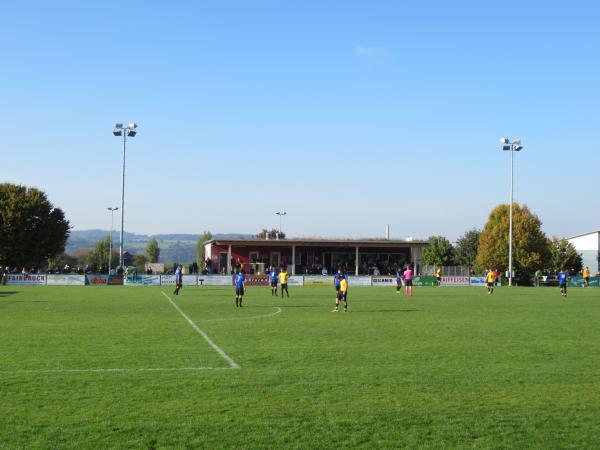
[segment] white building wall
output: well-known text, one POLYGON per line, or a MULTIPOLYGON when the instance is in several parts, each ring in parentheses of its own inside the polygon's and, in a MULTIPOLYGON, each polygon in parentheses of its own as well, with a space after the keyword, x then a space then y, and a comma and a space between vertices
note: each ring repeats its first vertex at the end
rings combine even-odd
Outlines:
POLYGON ((600 255, 600 231, 596 231, 594 232, 570 238, 567 238, 567 241, 573 244, 578 252, 582 255, 583 261, 583 265, 589 267, 593 275, 600 271, 599 263, 598 259, 600 255))

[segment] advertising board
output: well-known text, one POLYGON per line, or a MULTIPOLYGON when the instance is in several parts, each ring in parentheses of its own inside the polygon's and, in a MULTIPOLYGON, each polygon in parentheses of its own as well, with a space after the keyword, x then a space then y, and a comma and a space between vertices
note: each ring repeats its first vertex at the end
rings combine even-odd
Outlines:
POLYGON ((417 276, 413 278, 413 285, 416 286, 434 286, 437 284, 437 280, 435 277, 431 276, 417 276))
MULTIPOLYGON (((570 277, 568 281, 568 286, 571 287, 582 287, 584 286, 584 282, 583 277, 579 276, 573 276, 575 277, 570 277)), ((600 277, 590 277, 589 280, 589 286, 592 287, 598 287, 599 283, 600 277)))
POLYGON ((85 276, 85 284, 88 285, 106 285, 107 283, 108 277, 107 275, 99 274, 88 274, 86 275, 85 276))
POLYGON ((304 284, 304 277, 302 276, 290 276, 288 279, 288 286, 303 286, 304 284))
POLYGON ((67 274, 50 274, 46 276, 46 285, 66 286, 81 285, 85 285, 85 275, 67 274))
POLYGON ((316 285, 321 286, 333 286, 334 282, 334 277, 329 275, 325 276, 319 275, 304 275, 304 285, 308 285, 312 286, 316 285))
POLYGON ((246 275, 245 278, 245 285, 248 286, 268 286, 270 285, 269 280, 269 276, 267 275, 246 275))
MULTIPOLYGON (((196 275, 182 275, 182 285, 187 286, 196 286, 198 283, 196 275)), ((160 275, 160 285, 175 285, 175 275, 160 275)))
POLYGON ((6 285, 46 285, 46 275, 30 274, 6 274, 6 285))
POLYGON ((485 277, 477 276, 474 276, 470 277, 470 285, 473 286, 483 287, 487 285, 485 277))
POLYGON ((396 277, 394 276, 372 276, 371 279, 371 285, 377 287, 383 287, 396 286, 396 277))
POLYGON ((149 286, 153 286, 160 285, 160 275, 130 275, 124 280, 124 284, 128 286, 143 286, 141 285, 149 286))
POLYGON ((355 286, 353 287, 362 286, 372 286, 371 280, 371 276, 349 276, 348 278, 348 282, 349 286, 355 286))
POLYGON ((124 283, 123 279, 123 275, 109 275, 107 282, 108 285, 114 285, 112 286, 119 285, 123 285, 124 283))
POLYGON ((232 277, 227 275, 198 275, 198 286, 229 286, 233 285, 232 277))
POLYGON ((444 286, 468 286, 470 281, 468 276, 442 276, 441 285, 444 286))

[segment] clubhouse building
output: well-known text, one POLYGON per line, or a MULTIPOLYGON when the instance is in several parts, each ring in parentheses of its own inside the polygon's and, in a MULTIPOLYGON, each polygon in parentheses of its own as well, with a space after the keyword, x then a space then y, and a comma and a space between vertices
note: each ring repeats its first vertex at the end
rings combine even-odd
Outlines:
POLYGON ((394 274, 397 268, 410 264, 414 265, 417 275, 420 271, 422 249, 429 244, 424 241, 415 240, 365 239, 255 239, 213 239, 205 243, 205 250, 208 272, 226 274, 230 273, 241 266, 247 273, 264 274, 270 266, 286 266, 292 275, 313 274, 331 274, 341 267, 345 273, 357 275, 381 275, 394 274))

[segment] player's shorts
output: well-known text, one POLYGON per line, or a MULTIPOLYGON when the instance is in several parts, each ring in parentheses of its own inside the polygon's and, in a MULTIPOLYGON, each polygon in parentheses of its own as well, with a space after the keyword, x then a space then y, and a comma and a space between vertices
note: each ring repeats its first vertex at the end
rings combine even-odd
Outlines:
POLYGON ((441 282, 441 277, 436 277, 437 280, 440 284, 441 282))
POLYGON ((277 283, 278 285, 277 281, 271 281, 270 285, 272 286, 270 287, 277 287, 277 283))
POLYGON ((244 294, 244 289, 243 287, 239 288, 236 287, 236 295, 241 296, 245 295, 244 294))
POLYGON ((340 285, 335 285, 335 288, 338 293, 340 290, 340 285))
POLYGON ((402 280, 401 278, 397 278, 396 281, 397 285, 400 286, 402 285, 402 280))
POLYGON ((567 288, 567 284, 566 283, 560 284, 562 283, 559 283, 559 287, 562 288, 566 289, 567 288))
POLYGON ((339 291, 337 295, 339 300, 346 301, 347 299, 347 292, 345 293, 341 291, 339 291))
POLYGON ((494 286, 494 282, 487 282, 487 287, 492 287, 494 286))
POLYGON ((412 279, 408 279, 410 280, 405 280, 405 286, 412 286, 412 279))
POLYGON ((282 283, 281 286, 282 289, 286 289, 287 291, 288 284, 286 283, 282 283))

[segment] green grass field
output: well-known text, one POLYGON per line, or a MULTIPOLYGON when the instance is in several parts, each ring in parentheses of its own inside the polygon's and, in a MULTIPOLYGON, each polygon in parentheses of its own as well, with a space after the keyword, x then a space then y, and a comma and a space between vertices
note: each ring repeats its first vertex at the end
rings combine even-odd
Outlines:
POLYGON ((233 288, 188 287, 176 298, 168 287, 20 287, 0 286, 0 448, 400 448, 600 448, 600 290, 571 289, 565 301, 555 288, 499 288, 493 296, 486 296, 484 288, 415 288, 415 297, 408 299, 389 288, 350 288, 350 313, 332 313, 334 288, 291 288, 291 299, 272 298, 269 288, 248 288, 243 310, 234 307, 233 288), (224 353, 220 354, 203 338, 201 331, 224 353), (162 293, 163 289, 182 313, 162 293), (184 314, 199 328, 194 329, 184 314))

